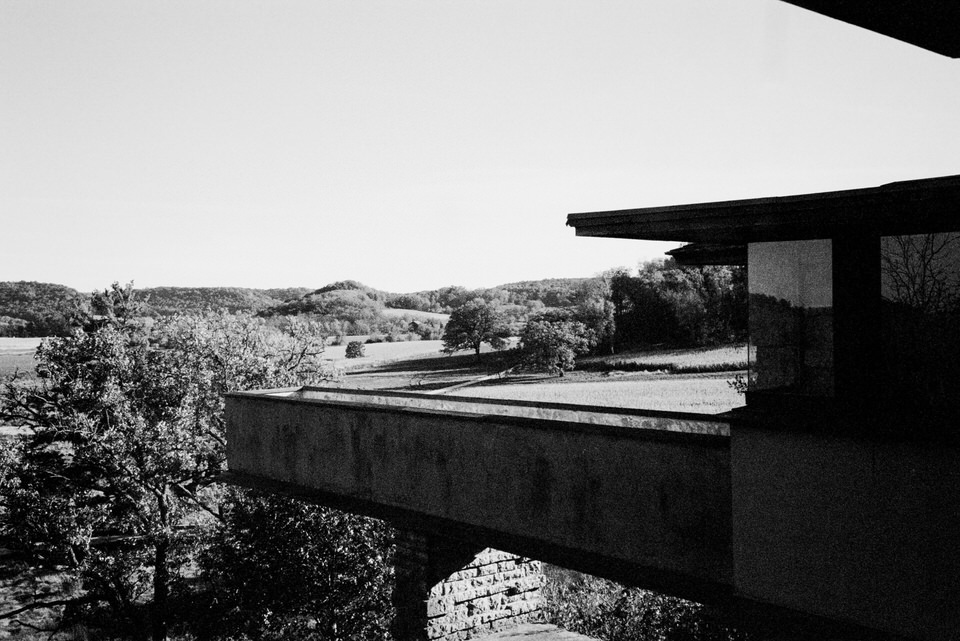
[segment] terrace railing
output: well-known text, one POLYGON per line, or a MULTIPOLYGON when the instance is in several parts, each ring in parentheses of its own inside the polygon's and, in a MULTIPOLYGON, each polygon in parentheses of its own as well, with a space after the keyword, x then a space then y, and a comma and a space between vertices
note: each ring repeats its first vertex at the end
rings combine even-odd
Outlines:
POLYGON ((729 426, 716 416, 402 393, 307 387, 234 393, 227 396, 228 456, 231 478, 240 483, 282 490, 353 511, 389 518, 403 525, 437 531, 570 567, 694 597, 728 589, 732 572, 729 426))

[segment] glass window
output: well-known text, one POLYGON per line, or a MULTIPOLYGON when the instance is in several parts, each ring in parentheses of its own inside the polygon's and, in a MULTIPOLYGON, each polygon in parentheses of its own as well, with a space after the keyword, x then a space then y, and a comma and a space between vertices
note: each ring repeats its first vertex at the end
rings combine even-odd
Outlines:
POLYGON ((945 409, 955 405, 960 396, 960 233, 947 233, 882 237, 881 242, 881 374, 886 397, 899 405, 914 408, 928 407, 945 409))
POLYGON ((833 361, 833 321, 832 242, 827 239, 782 242, 750 243, 748 249, 749 330, 749 384, 751 390, 774 390, 795 394, 828 396, 833 394, 834 384, 833 361))

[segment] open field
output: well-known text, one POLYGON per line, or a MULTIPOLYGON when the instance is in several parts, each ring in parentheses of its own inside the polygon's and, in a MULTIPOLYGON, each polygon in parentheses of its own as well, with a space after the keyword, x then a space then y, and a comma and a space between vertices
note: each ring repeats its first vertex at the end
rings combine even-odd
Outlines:
MULTIPOLYGON (((366 368, 383 363, 426 356, 441 356, 442 341, 415 341, 372 343, 364 345, 366 356, 358 359, 345 359, 346 345, 334 346, 326 346, 323 359, 330 361, 337 369, 350 370, 358 368, 366 368)), ((0 337, 0 377, 12 374, 16 371, 32 372, 34 367, 33 355, 42 338, 18 338, 0 337)))
POLYGON ((393 361, 409 359, 427 355, 434 355, 439 356, 443 346, 442 341, 436 340, 432 341, 411 341, 372 343, 364 345, 365 356, 361 358, 349 359, 345 358, 346 344, 326 346, 323 359, 332 361, 338 367, 350 369, 362 368, 393 361))
POLYGON ((419 311, 420 310, 406 309, 383 308, 382 313, 385 317, 400 317, 409 316, 415 318, 420 318, 439 321, 445 324, 449 319, 449 314, 419 311))
MULTIPOLYGON (((662 365, 663 372, 577 370, 560 377, 550 374, 509 374, 457 389, 455 395, 672 411, 682 411, 713 414, 727 411, 744 403, 743 398, 728 383, 744 371, 735 366, 744 367, 745 346, 699 350, 672 350, 641 354, 630 354, 591 359, 596 363, 629 361, 662 365), (715 373, 674 373, 678 367, 718 367, 732 370, 715 373)), ((338 384, 347 388, 384 389, 411 391, 436 391, 494 374, 509 367, 509 354, 486 351, 479 365, 473 355, 465 352, 453 356, 423 354, 414 358, 377 363, 365 368, 350 368, 338 384)))
POLYGON ((41 338, 0 337, 0 355, 17 354, 32 354, 39 345, 42 340, 41 338))
POLYGON ((614 355, 585 357, 578 360, 578 367, 585 369, 643 369, 682 372, 697 372, 722 371, 745 369, 747 365, 747 344, 738 344, 729 346, 689 349, 667 349, 647 351, 626 352, 614 355))
POLYGON ((42 338, 22 338, 0 337, 0 378, 11 375, 18 371, 33 374, 35 363, 33 355, 42 338))
POLYGON ((578 376, 574 373, 563 378, 518 380, 511 378, 500 382, 467 387, 457 390, 456 395, 484 398, 508 399, 670 411, 678 411, 713 414, 723 412, 744 404, 743 397, 733 390, 728 383, 735 373, 655 375, 641 373, 611 377, 604 379, 593 376, 578 376))

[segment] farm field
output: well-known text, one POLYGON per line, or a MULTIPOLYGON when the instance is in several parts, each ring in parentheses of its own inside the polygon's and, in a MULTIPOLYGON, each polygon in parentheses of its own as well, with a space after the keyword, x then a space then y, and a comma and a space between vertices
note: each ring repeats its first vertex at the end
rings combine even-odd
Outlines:
POLYGON ((713 414, 723 412, 744 404, 743 398, 729 384, 736 373, 666 375, 634 374, 611 377, 602 380, 598 377, 569 375, 563 379, 554 379, 548 382, 511 382, 510 378, 501 384, 480 385, 458 389, 456 395, 481 398, 506 399, 616 407, 713 414))
POLYGON ((33 355, 42 338, 26 338, 0 337, 0 378, 19 372, 27 372, 33 374, 35 362, 33 355))
POLYGON ((32 353, 39 345, 42 340, 41 338, 36 338, 0 337, 0 354, 32 353))
POLYGON ((611 356, 599 356, 585 357, 578 360, 578 365, 587 369, 602 366, 614 368, 621 366, 627 368, 640 366, 668 370, 691 371, 715 371, 722 367, 727 370, 746 369, 748 355, 746 343, 728 346, 691 349, 669 349, 635 352, 627 352, 611 356))
POLYGON ((431 312, 427 312, 411 309, 406 309, 384 308, 381 313, 388 318, 399 317, 409 317, 426 319, 431 320, 436 320, 445 323, 449 320, 449 314, 431 312))
POLYGON ((407 359, 374 363, 367 367, 351 367, 336 385, 351 388, 415 391, 436 391, 473 380, 476 384, 458 388, 453 394, 480 398, 509 399, 713 414, 727 411, 745 402, 729 383, 745 370, 745 345, 710 349, 674 350, 592 358, 594 365, 588 369, 569 372, 562 378, 551 374, 511 374, 482 381, 478 379, 509 368, 507 354, 484 352, 482 364, 478 365, 472 355, 465 352, 452 356, 427 354, 407 359), (617 366, 624 361, 663 366, 661 372, 627 371, 596 371, 602 366, 617 366), (711 373, 669 373, 681 368, 714 368, 723 366, 726 371, 711 373))
MULTIPOLYGON (((336 369, 347 370, 371 367, 375 365, 398 360, 410 359, 430 355, 439 356, 442 348, 442 341, 416 341, 372 343, 364 345, 366 356, 362 358, 350 359, 345 358, 346 345, 326 346, 324 353, 324 360, 330 361, 336 369)), ((34 365, 33 355, 42 338, 20 338, 0 337, 0 377, 12 374, 16 371, 32 372, 34 365)))
MULTIPOLYGON (((426 355, 440 355, 443 345, 441 340, 431 341, 411 341, 372 343, 364 345, 365 356, 361 358, 345 359, 346 345, 328 345, 324 351, 324 360, 329 360, 339 367, 353 369, 368 367, 381 363, 414 358, 426 355)), ((345 343, 351 340, 348 336, 345 343)))

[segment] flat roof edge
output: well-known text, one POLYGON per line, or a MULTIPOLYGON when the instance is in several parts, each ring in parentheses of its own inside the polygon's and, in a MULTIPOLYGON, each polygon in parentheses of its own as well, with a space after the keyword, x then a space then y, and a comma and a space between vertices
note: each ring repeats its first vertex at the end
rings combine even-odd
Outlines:
POLYGON ((894 182, 874 187, 774 197, 721 201, 567 214, 567 225, 575 228, 578 236, 614 237, 685 242, 740 243, 760 240, 825 237, 844 229, 870 228, 881 233, 919 233, 960 230, 960 182, 960 174, 922 179, 894 182))

